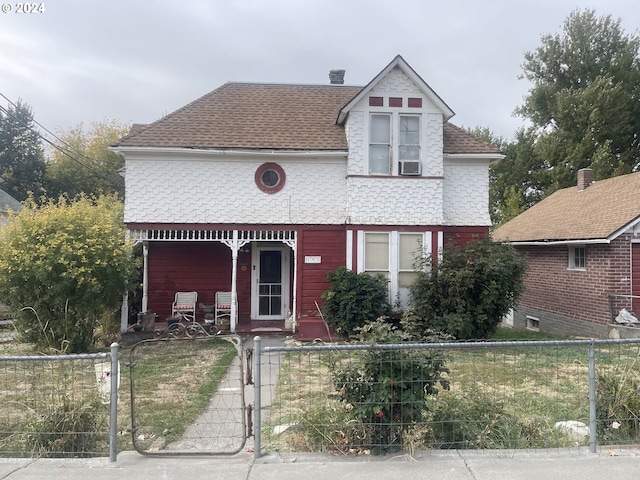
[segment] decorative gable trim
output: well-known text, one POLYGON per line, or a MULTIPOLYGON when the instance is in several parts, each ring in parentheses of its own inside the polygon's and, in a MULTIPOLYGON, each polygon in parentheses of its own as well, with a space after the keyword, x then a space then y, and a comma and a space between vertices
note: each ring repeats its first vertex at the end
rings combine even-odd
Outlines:
POLYGON ((369 94, 373 87, 393 69, 397 67, 411 79, 431 102, 443 113, 445 122, 456 114, 450 108, 413 69, 400 55, 397 55, 386 67, 347 104, 341 110, 336 121, 337 125, 343 125, 347 117, 350 110, 365 97, 369 94))

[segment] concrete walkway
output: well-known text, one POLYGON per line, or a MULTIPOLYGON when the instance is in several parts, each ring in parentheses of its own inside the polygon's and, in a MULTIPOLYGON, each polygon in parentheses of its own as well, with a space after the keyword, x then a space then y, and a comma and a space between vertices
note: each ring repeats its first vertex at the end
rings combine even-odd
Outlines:
POLYGON ((114 479, 159 480, 183 478, 190 480, 221 478, 228 480, 295 480, 304 479, 333 480, 339 478, 362 480, 401 478, 405 480, 432 478, 443 480, 541 480, 600 480, 605 479, 634 480, 640 477, 640 451, 605 451, 599 454, 590 454, 583 450, 566 453, 542 452, 430 452, 418 452, 411 456, 407 455, 372 457, 346 457, 318 454, 267 455, 255 461, 253 454, 243 453, 227 457, 196 457, 192 458, 174 457, 163 458, 142 456, 134 452, 122 452, 115 463, 109 463, 107 459, 42 459, 38 460, 0 459, 0 480, 30 480, 48 478, 59 480, 114 479))
MULTIPOLYGON (((253 385, 242 385, 247 375, 245 358, 241 371, 240 358, 236 357, 230 366, 228 372, 222 380, 208 407, 185 432, 182 438, 168 445, 167 450, 176 452, 197 453, 215 453, 234 454, 244 450, 252 451, 254 444, 253 436, 244 440, 244 435, 249 422, 244 406, 254 404, 254 390, 253 385)), ((272 386, 276 385, 279 372, 279 360, 272 355, 263 357, 263 365, 261 369, 262 385, 266 386, 262 391, 262 407, 263 421, 266 420, 272 400, 272 386)), ((267 336, 261 338, 262 348, 269 346, 284 346, 285 336, 267 336)), ((253 337, 244 340, 243 347, 245 351, 254 347, 253 337)))

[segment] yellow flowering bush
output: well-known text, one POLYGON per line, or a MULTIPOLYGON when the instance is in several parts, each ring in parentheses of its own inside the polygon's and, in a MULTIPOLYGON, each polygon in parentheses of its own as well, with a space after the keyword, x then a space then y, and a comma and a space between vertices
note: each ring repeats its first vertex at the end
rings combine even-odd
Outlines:
POLYGON ((112 195, 95 198, 81 196, 72 201, 62 197, 39 206, 29 200, 19 214, 13 215, 9 224, 0 231, 0 301, 10 307, 23 338, 40 346, 68 352, 85 352, 93 346, 95 328, 98 321, 110 314, 114 323, 129 278, 136 269, 129 243, 125 241, 122 203, 112 195))

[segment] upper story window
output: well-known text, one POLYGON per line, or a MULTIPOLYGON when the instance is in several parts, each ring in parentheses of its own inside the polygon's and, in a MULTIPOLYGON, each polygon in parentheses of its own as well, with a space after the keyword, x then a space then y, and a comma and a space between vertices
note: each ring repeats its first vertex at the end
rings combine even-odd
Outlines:
POLYGON ((577 246, 575 247, 569 247, 569 264, 568 268, 574 270, 586 270, 586 247, 582 246, 577 246))
POLYGON ((377 174, 390 175, 396 173, 407 175, 420 175, 421 171, 420 165, 421 155, 421 116, 416 114, 411 115, 394 113, 372 113, 370 117, 369 148, 369 174, 377 174), (394 163, 398 165, 394 172, 394 163))
POLYGON ((391 174, 391 114, 372 114, 370 124, 369 162, 369 169, 370 173, 379 174, 391 174))
POLYGON ((399 160, 420 160, 420 117, 416 115, 400 115, 399 120, 400 127, 399 130, 399 160))

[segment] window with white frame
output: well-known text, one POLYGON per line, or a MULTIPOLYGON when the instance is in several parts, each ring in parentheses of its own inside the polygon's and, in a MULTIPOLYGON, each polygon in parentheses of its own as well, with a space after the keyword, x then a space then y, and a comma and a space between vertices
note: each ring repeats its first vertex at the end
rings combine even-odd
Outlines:
POLYGON ((409 288, 415 280, 418 274, 416 269, 420 265, 415 261, 424 255, 425 251, 424 243, 425 239, 424 232, 405 232, 391 231, 389 232, 362 232, 362 256, 358 271, 363 271, 370 274, 381 274, 389 280, 389 299, 392 303, 396 302, 405 308, 409 303, 409 288))
POLYGON ((417 115, 399 115, 399 160, 420 160, 420 117, 417 115))
POLYGON ((368 232, 365 233, 364 258, 364 268, 365 272, 375 274, 381 274, 388 278, 390 270, 389 265, 389 233, 378 233, 368 232))
POLYGON ((370 120, 369 164, 369 172, 373 174, 391 174, 391 114, 372 114, 370 120))
POLYGON ((410 175, 420 175, 421 171, 420 165, 421 159, 421 118, 419 114, 373 113, 370 115, 369 136, 369 173, 387 175, 398 173, 410 175), (398 170, 394 171, 394 163, 398 166, 398 170))
POLYGON ((416 262, 421 258, 423 250, 423 234, 409 233, 399 233, 398 273, 398 288, 407 288, 411 286, 416 279, 418 274, 416 267, 418 266, 416 262))
POLYGON ((569 264, 568 268, 574 270, 586 270, 586 246, 570 246, 569 249, 569 264))

